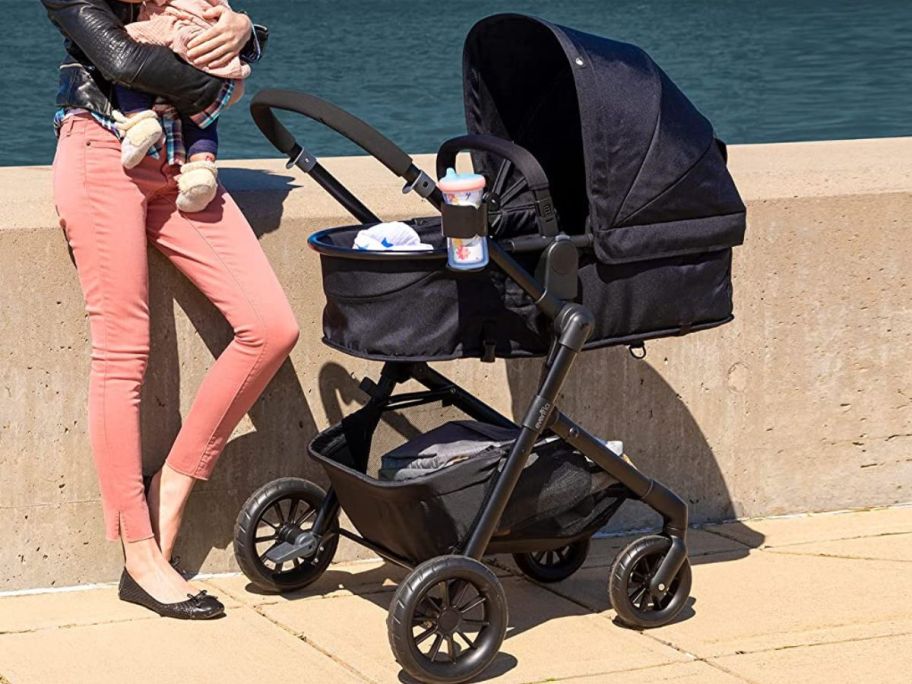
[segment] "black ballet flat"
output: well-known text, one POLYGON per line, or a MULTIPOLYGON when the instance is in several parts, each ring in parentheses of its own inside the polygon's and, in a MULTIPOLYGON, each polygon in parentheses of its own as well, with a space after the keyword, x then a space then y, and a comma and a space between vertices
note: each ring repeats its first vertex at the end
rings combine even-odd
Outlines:
POLYGON ((167 604, 159 602, 138 585, 124 568, 119 584, 118 595, 121 600, 139 605, 149 609, 163 617, 192 620, 202 620, 216 618, 225 614, 225 608, 223 604, 204 590, 195 595, 188 594, 188 599, 180 602, 167 604))

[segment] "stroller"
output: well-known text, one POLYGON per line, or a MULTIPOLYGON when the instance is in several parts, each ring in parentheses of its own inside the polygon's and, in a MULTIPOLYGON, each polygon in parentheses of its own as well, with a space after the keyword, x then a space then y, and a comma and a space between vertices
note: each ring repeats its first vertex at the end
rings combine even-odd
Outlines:
POLYGON ((692 582, 686 547, 688 507, 674 492, 639 471, 620 450, 578 426, 555 406, 562 386, 580 351, 618 344, 640 351, 645 340, 712 328, 732 320, 731 248, 743 240, 746 211, 726 167, 726 150, 707 121, 641 49, 519 14, 486 17, 470 30, 464 49, 464 99, 469 134, 444 142, 436 158, 438 178, 466 150, 488 183, 481 208, 447 206, 433 179, 399 148, 359 119, 314 96, 286 90, 262 90, 251 104, 253 119, 269 141, 356 217, 358 224, 319 231, 308 239, 320 256, 326 303, 323 320, 324 343, 349 355, 384 362, 379 378, 360 382, 368 401, 360 409, 315 437, 308 450, 329 477, 329 491, 301 478, 281 478, 252 494, 238 516, 234 544, 238 564, 254 585, 273 592, 299 589, 317 580, 329 564, 342 536, 411 571, 394 594, 387 621, 391 649, 404 671, 422 682, 464 682, 480 674, 498 654, 509 621, 502 583, 482 561, 487 554, 512 553, 519 570, 538 582, 559 582, 583 566, 592 535, 604 526, 626 499, 640 500, 663 516, 663 531, 637 539, 618 554, 607 579, 610 599, 620 621, 634 628, 658 627, 674 619, 686 604, 692 582), (373 252, 353 248, 356 234, 381 221, 299 144, 275 115, 275 109, 307 116, 346 136, 406 181, 403 192, 416 192, 436 209, 435 216, 406 221, 433 250, 373 252), (428 366, 430 360, 544 357, 538 390, 517 424, 428 366), (486 236, 491 264, 476 272, 448 270, 445 237, 486 236), (405 479, 383 475, 396 458, 420 467, 422 457, 459 453, 439 468, 418 468, 405 479), (429 425, 437 408, 458 413, 461 419, 429 425), (387 427, 410 438, 398 447, 380 434, 387 427), (358 533, 339 525, 343 510, 358 533))

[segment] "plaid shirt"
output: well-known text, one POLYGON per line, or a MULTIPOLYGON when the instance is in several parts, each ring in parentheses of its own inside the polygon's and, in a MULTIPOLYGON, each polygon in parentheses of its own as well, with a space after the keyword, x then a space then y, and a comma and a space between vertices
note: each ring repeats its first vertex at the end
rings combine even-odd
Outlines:
MULTIPOLYGON (((181 116, 173 106, 160 98, 152 108, 159 116, 164 132, 164 137, 149 150, 149 155, 156 159, 165 158, 170 165, 181 165, 186 162, 186 149, 183 141, 181 116)), ((205 109, 187 117, 201 128, 205 128, 214 123, 230 101, 236 87, 235 80, 226 80, 216 100, 205 109)), ((113 118, 94 112, 89 112, 100 125, 120 139, 123 137, 113 118)), ((60 126, 65 118, 80 111, 87 111, 63 108, 57 111, 54 118, 55 131, 59 131, 60 126)))

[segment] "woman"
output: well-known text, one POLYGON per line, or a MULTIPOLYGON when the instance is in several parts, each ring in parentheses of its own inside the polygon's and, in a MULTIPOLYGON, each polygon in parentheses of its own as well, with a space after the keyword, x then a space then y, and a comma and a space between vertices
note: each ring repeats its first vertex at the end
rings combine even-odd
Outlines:
MULTIPOLYGON (((164 616, 199 619, 220 616, 225 609, 216 598, 195 590, 169 562, 187 499, 196 481, 208 478, 232 430, 261 393, 297 341, 299 328, 286 298, 252 230, 229 195, 221 187, 208 209, 188 216, 176 210, 177 176, 182 150, 179 127, 173 127, 159 153, 127 171, 120 162, 120 144, 112 118, 114 83, 158 95, 172 104, 178 115, 190 116, 201 125, 215 119, 232 94, 229 85, 181 61, 168 48, 132 42, 123 26, 135 17, 138 5, 110 0, 42 0, 51 19, 64 35, 69 56, 60 69, 57 153, 54 162, 54 194, 60 222, 73 253, 89 316, 92 350, 89 396, 89 431, 99 479, 107 538, 123 542, 125 561, 119 592, 122 599, 146 606, 164 616), (217 306, 233 327, 235 337, 206 375, 162 469, 154 475, 146 493, 141 468, 139 400, 149 349, 147 239, 217 306)), ((257 60, 266 30, 253 26, 247 16, 222 7, 213 7, 214 26, 194 41, 190 55, 195 65, 217 67, 239 55, 248 62, 257 60)))

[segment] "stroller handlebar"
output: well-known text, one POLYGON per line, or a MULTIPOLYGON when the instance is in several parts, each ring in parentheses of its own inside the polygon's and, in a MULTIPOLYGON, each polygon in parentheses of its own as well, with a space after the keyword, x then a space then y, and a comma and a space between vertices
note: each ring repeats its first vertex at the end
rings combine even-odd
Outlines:
POLYGON ((377 159, 398 176, 405 177, 413 163, 412 158, 392 142, 359 118, 316 96, 296 91, 280 89, 265 89, 258 92, 251 102, 250 110, 255 123, 268 140, 282 153, 291 156, 297 144, 294 137, 273 113, 272 109, 280 109, 304 115, 334 130, 350 140, 377 159))
POLYGON ((475 151, 486 152, 511 162, 525 179, 534 199, 540 235, 553 237, 558 231, 556 215, 551 197, 548 179, 540 163, 528 150, 510 141, 491 135, 475 134, 453 138, 443 143, 438 151, 436 166, 438 177, 442 177, 448 168, 454 167, 458 153, 462 151, 475 151))

